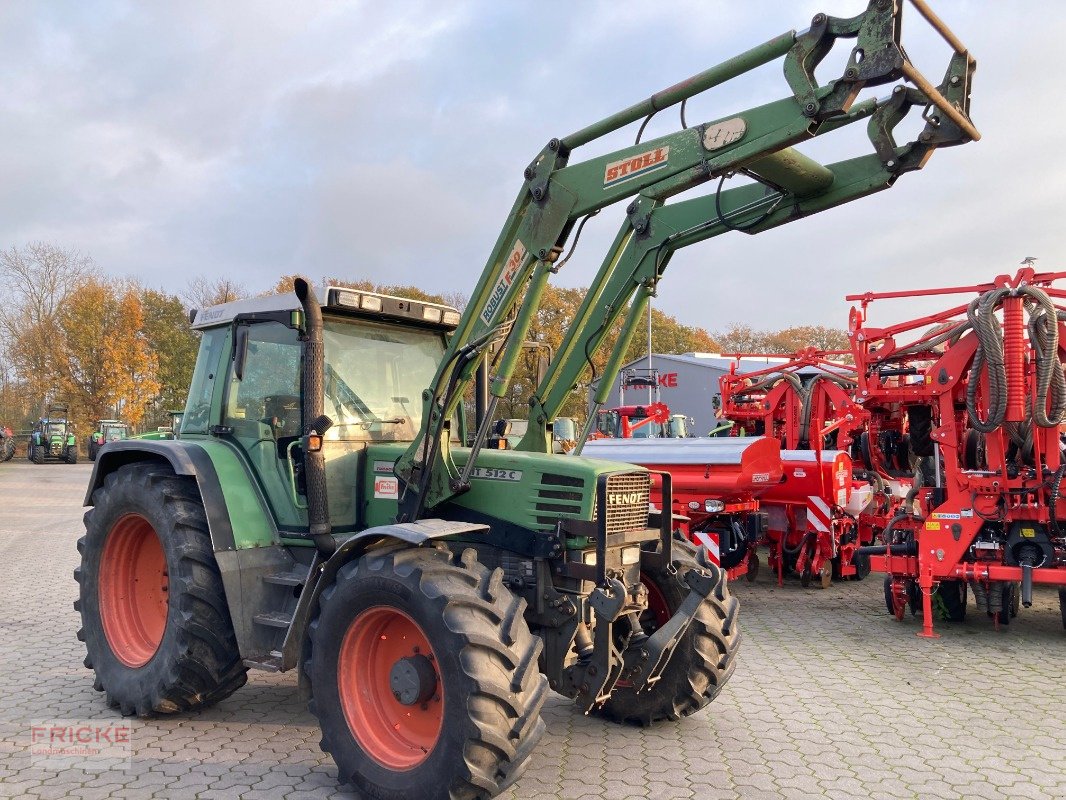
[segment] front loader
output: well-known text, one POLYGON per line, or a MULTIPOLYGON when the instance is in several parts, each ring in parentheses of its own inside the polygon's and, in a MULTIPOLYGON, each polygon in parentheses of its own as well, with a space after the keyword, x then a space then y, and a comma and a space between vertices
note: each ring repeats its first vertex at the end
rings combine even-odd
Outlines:
MULTIPOLYGON (((77 607, 96 685, 124 715, 187 711, 223 699, 244 683, 246 669, 297 670, 341 779, 369 798, 469 798, 494 796, 519 776, 544 728, 539 712, 549 687, 608 719, 646 724, 693 714, 714 699, 732 674, 738 645, 737 608, 722 572, 688 544, 674 539, 671 514, 648 513, 653 476, 646 468, 552 453, 551 421, 620 314, 627 344, 675 242, 598 275, 548 376, 532 398, 529 429, 514 451, 484 448, 549 277, 566 263, 560 257, 579 220, 638 194, 610 259, 618 265, 624 246, 644 243, 665 198, 744 169, 774 182, 717 192, 700 225, 756 232, 890 186, 900 173, 921 167, 935 147, 978 138, 967 115, 973 60, 922 3, 915 4, 957 45, 944 80, 935 88, 913 70, 899 43, 900 4, 877 0, 853 20, 816 16, 810 30, 780 36, 570 136, 552 140, 524 171, 525 181, 466 310, 331 286, 319 297, 301 280, 292 294, 241 301, 202 311, 194 323, 203 336, 179 440, 114 442, 100 453, 89 488, 77 607), (688 128, 640 144, 571 164, 577 148, 781 57, 790 93, 782 100, 688 128), (863 119, 877 128, 874 157, 824 168, 792 151, 792 145, 863 119), (855 44, 843 76, 823 85, 813 71, 838 38, 855 44), (891 127, 913 106, 926 116, 923 141, 896 146, 891 127), (481 412, 470 432, 459 412, 467 389, 478 383, 481 412), (854 101, 863 87, 897 84, 887 100, 854 101)), ((608 361, 612 376, 621 360, 617 348, 608 361)))

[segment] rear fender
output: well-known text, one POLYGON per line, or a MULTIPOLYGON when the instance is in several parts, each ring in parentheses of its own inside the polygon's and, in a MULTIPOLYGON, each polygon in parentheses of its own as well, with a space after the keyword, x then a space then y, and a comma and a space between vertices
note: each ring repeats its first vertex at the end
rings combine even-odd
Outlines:
POLYGON ((210 457, 202 448, 179 441, 120 440, 110 443, 98 453, 83 505, 91 506, 93 493, 103 485, 107 475, 128 464, 135 463, 168 463, 178 476, 195 477, 205 509, 213 548, 215 552, 235 549, 233 526, 216 470, 210 457))

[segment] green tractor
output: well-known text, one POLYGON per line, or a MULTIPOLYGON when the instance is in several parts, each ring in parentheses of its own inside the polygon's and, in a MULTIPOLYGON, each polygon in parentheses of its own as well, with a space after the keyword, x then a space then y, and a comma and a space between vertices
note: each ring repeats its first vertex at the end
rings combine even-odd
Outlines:
POLYGON ((647 724, 680 718, 705 708, 730 680, 738 650, 737 604, 721 571, 675 532, 670 477, 639 467, 553 452, 553 426, 611 330, 621 330, 605 363, 605 392, 647 315, 648 303, 674 249, 729 231, 761 232, 890 187, 901 174, 920 169, 937 147, 977 138, 967 115, 972 58, 957 52, 939 88, 896 85, 885 100, 855 101, 860 90, 915 75, 899 43, 899 4, 877 0, 852 20, 818 16, 808 31, 787 33, 566 138, 552 140, 524 171, 525 181, 464 313, 440 305, 340 287, 326 287, 320 297, 299 278, 293 293, 245 300, 203 310, 193 319, 201 340, 179 439, 116 441, 100 451, 90 483, 77 579, 86 663, 109 704, 128 716, 186 712, 223 700, 246 682, 246 670, 296 671, 342 781, 371 798, 450 800, 495 796, 519 776, 544 729, 539 711, 550 688, 609 721, 647 724), (621 230, 532 395, 526 433, 507 450, 486 446, 548 281, 565 263, 564 247, 583 217, 638 194, 629 206, 621 230), (783 55, 790 93, 782 100, 571 164, 574 150, 783 55), (867 125, 875 152, 828 165, 801 156, 791 145, 860 121, 867 125), (813 69, 838 39, 859 39, 842 78, 820 86, 813 69), (920 140, 898 146, 891 131, 913 109, 924 115, 920 140), (706 197, 666 204, 673 195, 715 179, 719 190, 706 197), (726 189, 721 184, 741 168, 757 181, 726 189), (477 411, 469 428, 461 408, 472 393, 477 411), (663 511, 648 504, 654 481, 663 511))
POLYGON ((77 441, 74 424, 67 417, 70 408, 64 404, 54 404, 48 407, 46 416, 38 420, 31 431, 27 451, 27 459, 36 464, 42 464, 49 460, 61 461, 71 464, 77 463, 78 455, 77 441))
POLYGON ((90 461, 95 461, 100 450, 104 445, 110 442, 119 441, 129 438, 129 428, 127 424, 113 419, 104 419, 98 421, 97 430, 90 435, 87 440, 87 450, 90 461))
POLYGON ((174 439, 179 436, 184 410, 171 410, 167 412, 170 419, 170 424, 166 426, 160 426, 155 430, 135 435, 127 438, 143 440, 163 440, 174 439))

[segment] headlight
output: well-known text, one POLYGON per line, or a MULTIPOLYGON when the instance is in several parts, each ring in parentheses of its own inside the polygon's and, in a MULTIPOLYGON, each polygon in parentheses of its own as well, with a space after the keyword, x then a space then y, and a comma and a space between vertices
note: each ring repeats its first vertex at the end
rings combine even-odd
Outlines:
POLYGON ((640 560, 640 547, 637 546, 624 548, 621 553, 621 561, 623 565, 630 565, 638 563, 640 560))
POLYGON ((379 312, 382 310, 382 301, 380 297, 371 295, 362 295, 360 304, 362 309, 370 311, 379 312))
POLYGON ((596 565, 597 561, 597 553, 594 551, 583 552, 582 559, 583 563, 587 565, 596 565))
POLYGON ((433 322, 440 323, 442 319, 442 310, 438 308, 430 306, 424 306, 422 313, 423 319, 433 322))
POLYGON ((359 295, 353 292, 340 290, 336 292, 335 297, 338 304, 349 307, 358 308, 359 304, 359 295))
POLYGON ((699 510, 701 506, 698 501, 691 501, 687 504, 690 510, 699 510))
POLYGON ((719 513, 724 511, 725 505, 723 501, 714 499, 707 499, 704 504, 704 508, 709 513, 719 513))

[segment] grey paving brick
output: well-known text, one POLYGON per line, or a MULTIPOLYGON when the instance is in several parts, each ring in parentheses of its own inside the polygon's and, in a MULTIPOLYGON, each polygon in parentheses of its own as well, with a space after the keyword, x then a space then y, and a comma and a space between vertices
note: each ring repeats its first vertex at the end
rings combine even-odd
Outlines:
MULTIPOLYGON (((501 795, 506 800, 627 800, 809 798, 884 800, 907 798, 1017 798, 1053 800, 1066 796, 1066 719, 1033 699, 1062 697, 1066 643, 1053 590, 1037 586, 1034 607, 997 633, 983 616, 940 628, 941 640, 917 640, 918 620, 897 622, 884 614, 878 578, 809 591, 790 581, 779 589, 766 575, 754 584, 740 582, 732 588, 742 602, 743 647, 732 683, 705 713, 646 729, 612 725, 593 715, 580 715, 569 701, 552 695, 544 707, 547 732, 522 779, 501 795)), ((0 494, 31 497, 45 483, 56 502, 33 505, 18 522, 0 517, 0 650, 6 657, 0 673, 0 798, 96 798, 190 800, 316 800, 354 797, 338 783, 333 761, 319 750, 317 725, 295 693, 295 676, 252 673, 248 685, 226 701, 199 713, 136 721, 131 769, 104 773, 48 769, 30 764, 27 746, 30 721, 41 719, 120 719, 92 687, 91 674, 82 667, 83 646, 73 637, 79 623, 70 603, 77 591, 70 574, 78 559, 73 544, 81 532, 81 497, 90 468, 0 463, 0 494)))

